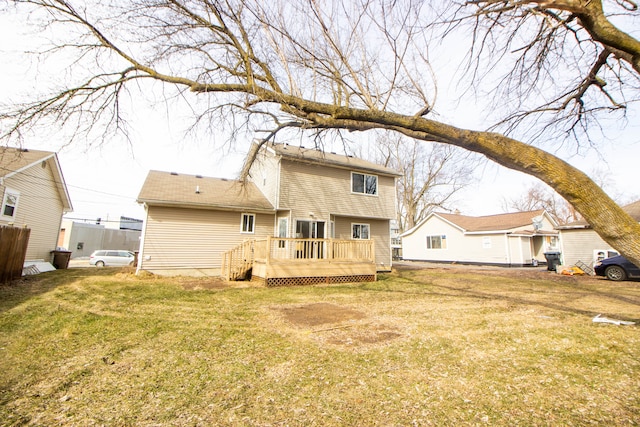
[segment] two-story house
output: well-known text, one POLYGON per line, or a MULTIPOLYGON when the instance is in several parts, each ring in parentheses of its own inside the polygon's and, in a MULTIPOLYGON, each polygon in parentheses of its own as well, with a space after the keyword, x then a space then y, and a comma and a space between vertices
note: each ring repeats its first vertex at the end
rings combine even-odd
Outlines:
MULTIPOLYGON (((331 276, 365 276, 350 261, 369 259, 368 272, 387 271, 391 269, 390 223, 395 217, 395 180, 399 173, 388 168, 352 157, 282 144, 264 144, 250 167, 247 181, 240 181, 155 171, 150 171, 137 200, 144 204, 147 213, 143 231, 138 268, 160 274, 224 275, 229 262, 226 253, 245 244, 240 256, 244 259, 256 257, 273 262, 280 260, 279 271, 310 278, 304 283, 313 283, 316 278, 331 276), (253 245, 257 242, 263 246, 246 246, 247 242, 253 245)), ((253 276, 264 270, 253 265, 253 276)))
POLYGON ((0 152, 0 225, 10 225, 18 227, 26 227, 31 230, 26 255, 26 260, 33 261, 40 260, 47 261, 51 259, 51 251, 55 250, 63 214, 72 211, 72 205, 56 153, 46 151, 1 147, 0 152))

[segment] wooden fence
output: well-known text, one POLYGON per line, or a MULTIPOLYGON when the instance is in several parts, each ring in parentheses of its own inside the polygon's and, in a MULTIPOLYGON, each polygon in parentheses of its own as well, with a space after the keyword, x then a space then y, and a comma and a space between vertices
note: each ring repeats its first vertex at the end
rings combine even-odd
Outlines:
POLYGON ((8 226, 0 226, 0 283, 7 283, 14 280, 19 279, 22 275, 23 266, 26 256, 27 247, 31 230, 27 228, 23 228, 8 226))

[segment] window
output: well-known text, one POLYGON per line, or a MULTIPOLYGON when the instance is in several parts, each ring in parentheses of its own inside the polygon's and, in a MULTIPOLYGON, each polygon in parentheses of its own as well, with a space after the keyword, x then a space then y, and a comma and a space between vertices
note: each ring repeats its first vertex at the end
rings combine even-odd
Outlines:
POLYGON ((446 235, 439 235, 437 236, 428 236, 426 237, 427 245, 427 249, 446 249, 446 235))
POLYGON ((359 239, 368 240, 370 235, 370 229, 369 224, 352 224, 352 238, 355 239, 359 239))
POLYGON ((241 233, 254 233, 255 221, 255 215, 253 214, 242 214, 241 233))
POLYGON ((3 200, 1 215, 5 217, 14 218, 16 213, 17 206, 19 198, 19 192, 6 188, 5 193, 3 200))
POLYGON ((377 195, 377 176, 373 175, 369 175, 357 173, 352 173, 352 193, 359 193, 371 195, 377 195))

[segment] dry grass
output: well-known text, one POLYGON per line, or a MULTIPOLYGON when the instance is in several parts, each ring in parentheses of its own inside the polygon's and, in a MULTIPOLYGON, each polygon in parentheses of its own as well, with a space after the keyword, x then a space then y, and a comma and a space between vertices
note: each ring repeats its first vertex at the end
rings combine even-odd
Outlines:
POLYGON ((600 313, 613 318, 640 322, 640 284, 636 282, 615 283, 586 277, 560 277, 549 273, 523 274, 517 270, 405 270, 381 277, 376 283, 271 289, 247 287, 210 286, 207 281, 134 276, 123 270, 89 269, 53 271, 0 290, 0 422, 4 425, 277 426, 537 425, 638 425, 640 418, 640 325, 622 326, 592 323, 592 317, 600 313))

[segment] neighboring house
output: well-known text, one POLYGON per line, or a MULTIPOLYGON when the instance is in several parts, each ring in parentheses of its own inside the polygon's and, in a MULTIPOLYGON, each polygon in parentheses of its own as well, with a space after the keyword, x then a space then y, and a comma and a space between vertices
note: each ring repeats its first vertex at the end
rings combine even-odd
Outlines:
MULTIPOLYGON (((267 144, 260 148, 250 170, 247 182, 155 171, 150 171, 137 200, 144 204, 147 214, 143 231, 138 268, 160 274, 191 274, 220 275, 225 253, 245 242, 270 242, 272 253, 267 258, 285 257, 285 253, 299 260, 324 259, 328 264, 327 255, 334 256, 331 266, 336 268, 338 248, 330 239, 352 242, 351 249, 358 247, 358 243, 366 243, 371 249, 373 271, 388 271, 391 267, 390 222, 395 216, 395 178, 400 175, 388 168, 352 157, 282 144, 267 144)), ((299 270, 299 274, 316 277, 320 272, 299 270)), ((259 250, 251 246, 251 256, 259 250)))
POLYGON ((47 261, 51 260, 51 251, 55 250, 63 214, 72 211, 72 205, 56 153, 50 152, 24 149, 6 148, 2 147, 0 151, 0 192, 2 205, 0 207, 0 225, 7 225, 11 224, 18 227, 27 227, 31 229, 26 257, 28 261, 42 260, 47 261))
MULTIPOLYGON (((598 260, 618 255, 618 252, 602 239, 591 227, 586 221, 581 220, 569 224, 556 227, 559 231, 561 246, 563 264, 572 266, 580 261, 592 267, 598 260)), ((621 208, 640 223, 640 200, 621 208)))
POLYGON ((475 217, 456 214, 440 213, 432 213, 414 227, 401 235, 403 259, 408 260, 439 262, 451 262, 513 266, 524 266, 545 262, 544 252, 559 250, 557 233, 554 229, 556 223, 545 210, 532 211, 475 217))
POLYGON ((65 248, 72 252, 70 258, 87 257, 96 250, 105 249, 125 250, 133 252, 138 251, 140 246, 141 230, 129 229, 138 226, 138 220, 128 218, 124 220, 121 218, 119 222, 123 224, 118 228, 107 227, 103 224, 95 224, 80 222, 64 219, 61 226, 58 242, 58 246, 65 248))

